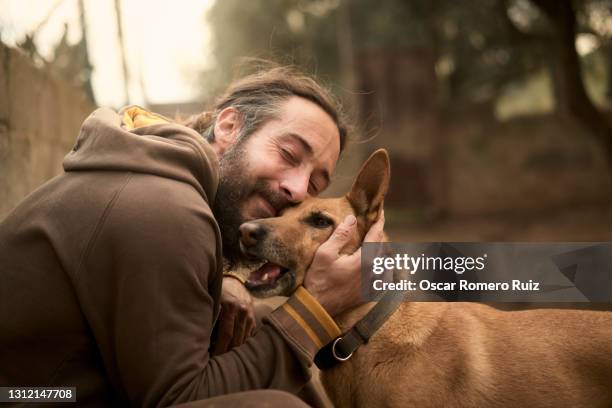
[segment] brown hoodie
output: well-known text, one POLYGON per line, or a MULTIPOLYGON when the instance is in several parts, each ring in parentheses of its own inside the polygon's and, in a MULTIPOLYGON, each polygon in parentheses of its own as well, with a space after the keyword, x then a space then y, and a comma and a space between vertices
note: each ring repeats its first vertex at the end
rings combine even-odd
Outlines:
POLYGON ((0 386, 76 386, 78 405, 110 405, 163 406, 246 390, 268 388, 297 392, 308 379, 308 368, 316 351, 340 333, 338 327, 311 295, 302 288, 283 306, 272 313, 255 335, 243 345, 215 358, 208 353, 212 329, 219 311, 219 298, 222 280, 222 264, 219 229, 210 208, 218 184, 218 166, 214 152, 198 133, 178 124, 163 123, 129 129, 118 114, 108 109, 98 109, 85 121, 73 150, 64 159, 65 172, 34 191, 0 224, 0 386))

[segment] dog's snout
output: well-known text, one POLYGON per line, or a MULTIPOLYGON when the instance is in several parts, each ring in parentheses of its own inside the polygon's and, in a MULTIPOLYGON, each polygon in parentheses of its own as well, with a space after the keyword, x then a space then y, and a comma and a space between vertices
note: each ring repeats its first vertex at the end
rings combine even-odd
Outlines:
POLYGON ((239 229, 240 230, 241 240, 242 244, 246 247, 250 247, 254 246, 259 242, 267 235, 267 231, 266 227, 258 223, 252 222, 248 222, 241 225, 239 229))

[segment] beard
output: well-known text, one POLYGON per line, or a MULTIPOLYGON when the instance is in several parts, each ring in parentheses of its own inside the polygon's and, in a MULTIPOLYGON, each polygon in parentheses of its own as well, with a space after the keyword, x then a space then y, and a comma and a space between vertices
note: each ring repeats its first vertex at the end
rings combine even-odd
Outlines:
POLYGON ((222 244, 223 254, 230 265, 243 264, 248 264, 249 262, 240 249, 240 235, 239 228, 241 224, 247 221, 242 213, 242 207, 246 200, 255 195, 260 195, 270 203, 277 213, 290 205, 290 201, 281 193, 272 190, 264 180, 253 179, 249 177, 250 171, 244 144, 245 140, 239 138, 235 145, 229 147, 219 160, 219 182, 213 207, 213 212, 219 225, 222 238, 222 244))

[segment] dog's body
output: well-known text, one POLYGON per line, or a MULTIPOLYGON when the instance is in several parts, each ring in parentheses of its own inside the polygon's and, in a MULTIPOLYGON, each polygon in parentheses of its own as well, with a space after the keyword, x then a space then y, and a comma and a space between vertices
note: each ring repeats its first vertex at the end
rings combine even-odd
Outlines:
MULTIPOLYGON (((349 360, 323 372, 322 381, 335 405, 342 407, 362 406, 469 407, 491 406, 496 407, 612 407, 612 312, 561 310, 501 311, 486 305, 471 303, 426 303, 404 302, 366 345, 359 348, 349 360)), ((280 217, 250 222, 240 227, 245 252, 268 261, 263 267, 250 274, 248 286, 256 296, 264 297, 289 293, 300 285, 317 249, 330 235, 334 228, 346 215, 353 213, 358 219, 358 233, 344 249, 344 253, 351 253, 359 247, 366 232, 380 213, 389 178, 388 157, 384 151, 377 151, 364 165, 351 191, 341 199, 310 199, 287 211, 280 217)), ((336 317, 342 331, 346 331, 367 313, 374 304, 367 304, 336 317)))
MULTIPOLYGON (((358 349, 348 361, 322 373, 322 381, 332 401, 339 407, 361 406, 468 407, 612 407, 612 314, 608 312, 561 310, 500 311, 489 306, 473 303, 413 303, 405 302, 363 348, 358 349)), ((364 315, 369 307, 363 307, 339 318, 342 331, 347 329, 364 315)))

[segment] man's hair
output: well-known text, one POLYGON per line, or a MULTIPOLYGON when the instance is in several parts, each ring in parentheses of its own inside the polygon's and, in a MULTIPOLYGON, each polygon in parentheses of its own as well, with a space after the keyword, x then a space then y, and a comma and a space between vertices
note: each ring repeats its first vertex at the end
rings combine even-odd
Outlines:
POLYGON ((190 117, 182 123, 196 130, 211 142, 214 141, 214 127, 218 114, 227 107, 233 107, 239 112, 242 122, 241 137, 245 137, 257 130, 267 121, 278 116, 281 104, 291 97, 296 96, 306 99, 318 105, 332 118, 338 129, 340 137, 340 152, 344 148, 348 132, 341 106, 331 93, 312 78, 289 66, 278 66, 268 69, 262 70, 239 79, 231 83, 225 91, 216 101, 212 111, 190 117))

